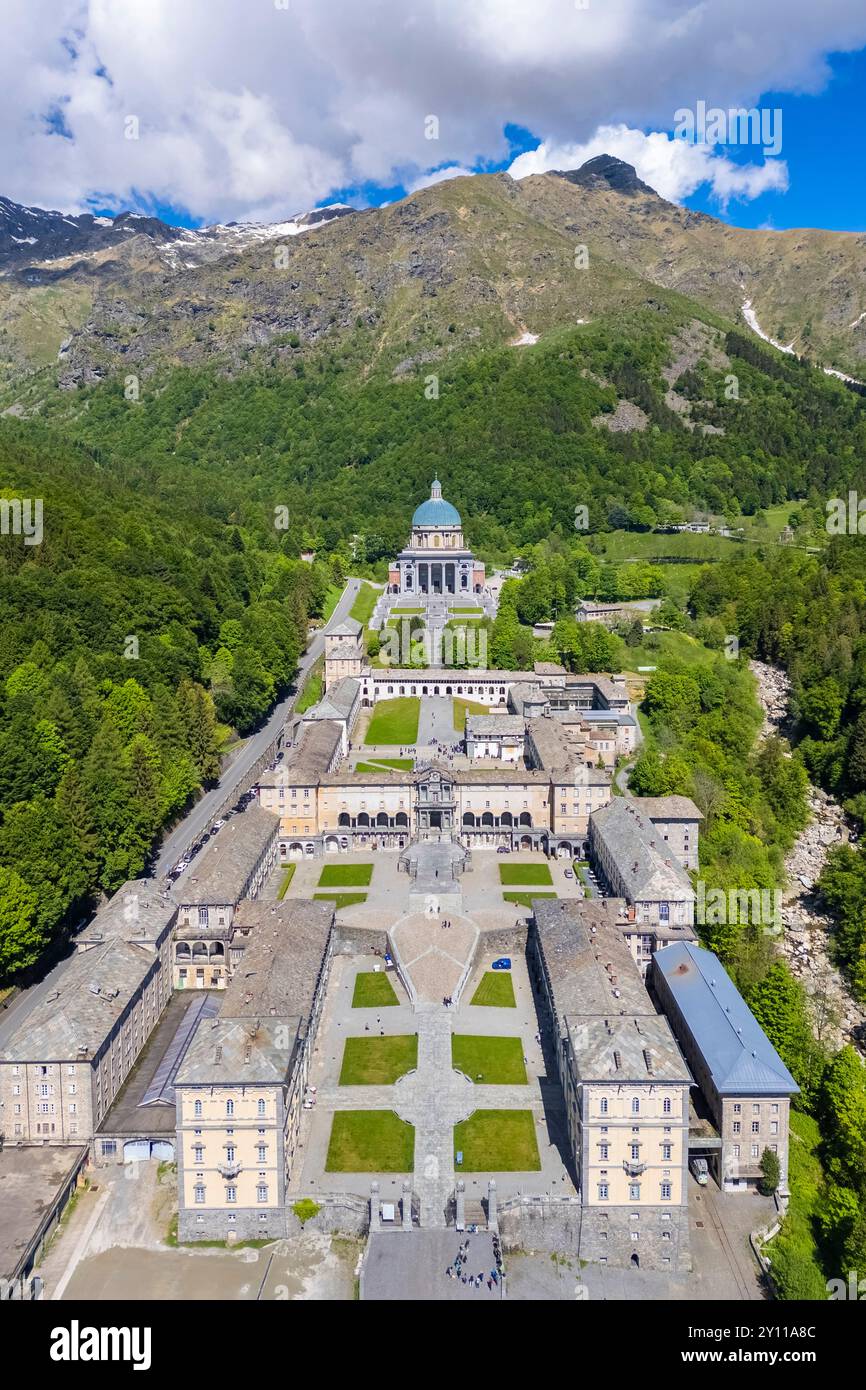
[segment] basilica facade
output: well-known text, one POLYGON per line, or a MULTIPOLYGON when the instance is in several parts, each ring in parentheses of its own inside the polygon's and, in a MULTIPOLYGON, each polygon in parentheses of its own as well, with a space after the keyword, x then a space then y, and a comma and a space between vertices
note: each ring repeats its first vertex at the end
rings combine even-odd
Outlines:
POLYGON ((481 594, 484 588, 485 567, 466 546, 460 516, 455 507, 443 498, 440 481, 434 478, 429 499, 420 504, 413 515, 411 539, 389 570, 389 586, 391 593, 416 597, 439 596, 471 596, 481 594))

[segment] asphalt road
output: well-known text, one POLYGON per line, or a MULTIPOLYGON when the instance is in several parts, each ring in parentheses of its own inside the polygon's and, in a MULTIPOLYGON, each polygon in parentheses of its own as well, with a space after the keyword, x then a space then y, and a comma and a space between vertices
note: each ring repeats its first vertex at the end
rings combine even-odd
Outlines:
POLYGON ((337 625, 348 616, 360 588, 361 579, 349 579, 330 620, 311 640, 300 662, 296 684, 291 693, 275 706, 266 724, 248 740, 216 785, 203 796, 163 842, 154 870, 155 878, 162 878, 180 857, 186 847, 198 839, 255 764, 277 737, 291 713, 299 693, 312 667, 324 651, 324 632, 337 625))
MULTIPOLYGON (((349 579, 328 623, 314 635, 300 661, 295 687, 274 709, 266 724, 246 742, 218 783, 198 801, 162 844, 158 858, 150 876, 161 879, 180 857, 186 847, 198 839, 280 732, 311 669, 324 650, 324 633, 348 616, 363 581, 357 579, 349 579)), ((68 954, 55 965, 44 978, 15 997, 5 1010, 0 1011, 0 1048, 4 1047, 14 1031, 46 994, 56 988, 74 952, 74 946, 71 942, 68 954)))

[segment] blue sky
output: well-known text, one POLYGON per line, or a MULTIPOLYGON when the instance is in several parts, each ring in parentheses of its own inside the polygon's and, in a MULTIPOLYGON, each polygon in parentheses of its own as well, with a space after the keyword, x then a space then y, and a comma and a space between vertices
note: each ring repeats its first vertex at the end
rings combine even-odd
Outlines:
POLYGON ((866 74, 866 0, 726 0, 723 6, 696 0, 440 0, 296 0, 245 6, 234 0, 159 0, 131 6, 123 0, 4 0, 4 39, 0 56, 0 193, 21 203, 68 211, 148 211, 185 226, 237 220, 278 221, 333 200, 373 206, 424 186, 435 169, 509 170, 517 177, 578 164, 603 151, 628 160, 661 195, 744 226, 866 228, 866 195, 860 172, 866 74), (711 108, 781 107, 784 135, 779 157, 765 162, 760 149, 686 146, 669 138, 679 109, 700 102, 711 108), (442 126, 435 145, 425 129, 432 113, 442 126))
MULTIPOLYGON (((756 103, 757 107, 782 110, 782 148, 780 154, 789 168, 789 186, 786 192, 769 191, 751 200, 733 198, 725 207, 706 185, 681 200, 687 206, 745 228, 771 227, 779 230, 795 227, 817 227, 854 232, 866 230, 866 182, 860 169, 864 166, 863 129, 866 122, 866 49, 850 54, 831 54, 832 79, 818 95, 793 95, 779 91, 764 92, 756 103)), ((359 206, 378 206, 404 197, 408 189, 401 183, 368 181, 334 188, 315 202, 317 207, 336 200, 359 206)), ((507 158, 477 162, 471 166, 476 173, 507 170, 515 156, 538 147, 540 135, 506 120, 502 128, 508 144, 507 158)), ((183 206, 172 206, 139 190, 135 205, 175 225, 197 227, 205 220, 194 216, 183 206)), ((748 147, 724 145, 718 151, 734 163, 762 162, 761 152, 748 147)), ((100 206, 97 198, 93 210, 110 213, 113 208, 100 206)), ((448 167, 453 161, 446 160, 432 168, 448 167)))

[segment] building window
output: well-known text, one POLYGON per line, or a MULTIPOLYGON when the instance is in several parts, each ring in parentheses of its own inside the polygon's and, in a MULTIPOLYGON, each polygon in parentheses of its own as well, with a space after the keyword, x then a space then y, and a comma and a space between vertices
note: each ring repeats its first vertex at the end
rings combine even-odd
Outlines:
POLYGON ((203 1162, 203 1157, 204 1153, 203 1146, 197 1144, 194 1148, 194 1161, 198 1164, 203 1162))
POLYGON ((230 1144, 226 1149, 226 1161, 230 1164, 235 1161, 236 1151, 235 1146, 230 1144))
POLYGON ((226 1189, 226 1201, 229 1203, 235 1203, 237 1198, 237 1190, 235 1186, 229 1185, 226 1189))
POLYGON ((266 1112, 266 1103, 264 1099, 258 1099, 258 1116, 264 1116, 266 1112))
POLYGON ((600 1144, 600 1159, 604 1161, 608 1160, 609 1154, 609 1146, 606 1144, 600 1144))
POLYGON ((661 1184, 661 1200, 668 1201, 671 1199, 671 1186, 670 1182, 663 1181, 661 1184))
POLYGON ((260 1202, 266 1202, 268 1197, 268 1190, 266 1184, 259 1184, 257 1187, 257 1200, 260 1202))
POLYGON ((631 1183, 629 1186, 629 1200, 634 1201, 640 1201, 640 1183, 631 1183))
POLYGON ((770 1122, 771 1132, 772 1135, 778 1135, 778 1121, 773 1120, 770 1122))
POLYGON ((771 1106, 771 1113, 775 1115, 779 1114, 779 1108, 778 1103, 773 1103, 771 1106))
POLYGON ((735 1159, 739 1159, 740 1155, 740 1145, 735 1143, 732 1147, 732 1155, 735 1159))
POLYGON ((662 1146, 662 1158, 666 1161, 670 1160, 672 1156, 672 1146, 668 1143, 664 1143, 662 1146))
POLYGON ((758 1134, 760 1131, 760 1121, 753 1121, 751 1125, 751 1132, 754 1134, 758 1134))
POLYGON ((632 1161, 638 1161, 640 1156, 640 1147, 639 1143, 632 1143, 630 1146, 631 1157, 632 1161))
POLYGON ((607 1114, 609 1106, 608 1099, 602 1096, 600 1103, 600 1113, 607 1114))
POLYGON ((608 1200, 608 1194, 609 1190, 607 1182, 600 1182, 598 1186, 598 1192, 599 1200, 604 1201, 608 1200))
POLYGON ((753 1103, 752 1107, 753 1115, 760 1115, 760 1103, 753 1103))
POLYGON ((672 1103, 670 1097, 665 1097, 663 1101, 663 1114, 670 1114, 672 1110, 672 1103))
POLYGON ((741 1131, 741 1123, 738 1121, 734 1121, 732 1126, 732 1130, 734 1134, 739 1135, 741 1131))
POLYGON ((754 1160, 759 1157, 759 1145, 755 1144, 751 1144, 751 1156, 754 1160))
POLYGON ((194 1113, 195 1117, 200 1117, 202 1114, 202 1104, 201 1100, 196 1099, 194 1103, 194 1113))
POLYGON ((205 1201, 205 1187, 202 1185, 196 1185, 195 1190, 195 1202, 202 1205, 205 1201))
POLYGON ((740 1103, 735 1103, 733 1106, 733 1114, 740 1114, 742 1108, 740 1103))
POLYGON ((225 1112, 227 1117, 232 1117, 234 1114, 234 1103, 232 1099, 226 1100, 226 1108, 225 1112))
POLYGON ((640 1114, 640 1102, 638 1097, 633 1097, 631 1104, 631 1108, 632 1114, 640 1114))
POLYGON ((266 1160, 266 1145, 259 1145, 257 1151, 258 1161, 263 1164, 266 1160))

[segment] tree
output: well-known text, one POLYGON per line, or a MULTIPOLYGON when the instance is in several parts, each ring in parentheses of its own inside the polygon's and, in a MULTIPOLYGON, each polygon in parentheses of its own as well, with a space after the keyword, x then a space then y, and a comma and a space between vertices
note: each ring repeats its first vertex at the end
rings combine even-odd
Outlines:
POLYGON ((14 974, 35 962, 45 944, 45 934, 39 930, 36 922, 37 906, 37 894, 14 870, 0 867, 0 981, 7 980, 14 974))
POLYGON ((769 1148, 765 1147, 760 1162, 762 1178, 761 1186, 764 1193, 770 1195, 776 1192, 781 1182, 781 1170, 778 1154, 769 1148))

